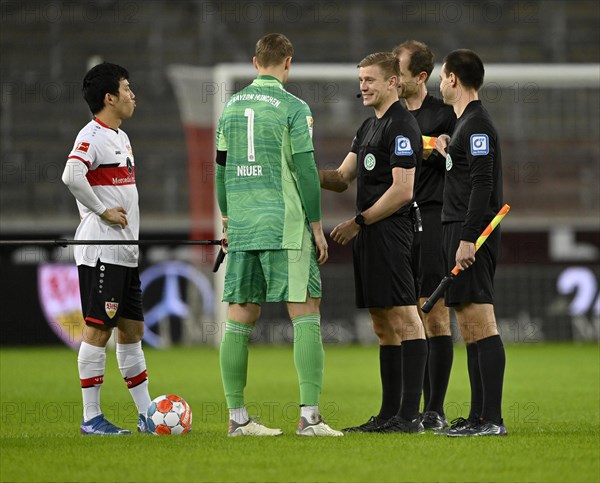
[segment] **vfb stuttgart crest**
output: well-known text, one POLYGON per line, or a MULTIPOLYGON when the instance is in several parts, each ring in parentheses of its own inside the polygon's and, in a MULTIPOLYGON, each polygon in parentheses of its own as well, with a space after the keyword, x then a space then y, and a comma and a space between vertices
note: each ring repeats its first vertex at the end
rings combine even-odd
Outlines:
POLYGON ((105 304, 105 311, 109 318, 112 319, 116 314, 118 309, 119 303, 117 302, 110 301, 106 301, 105 304))

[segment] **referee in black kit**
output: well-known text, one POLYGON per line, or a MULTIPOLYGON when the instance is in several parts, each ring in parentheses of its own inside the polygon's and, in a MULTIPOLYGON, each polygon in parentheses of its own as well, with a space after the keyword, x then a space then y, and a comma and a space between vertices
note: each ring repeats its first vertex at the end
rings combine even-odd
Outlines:
MULTIPOLYGON (((413 245, 413 266, 415 270, 417 298, 420 306, 432 295, 440 281, 447 274, 443 254, 441 217, 445 171, 445 157, 432 148, 424 150, 418 178, 415 187, 415 199, 420 209, 423 230, 415 234, 413 245)), ((452 107, 428 93, 426 84, 434 68, 434 57, 430 48, 423 42, 408 40, 394 48, 393 52, 399 61, 400 71, 399 97, 405 100, 407 109, 416 119, 423 135, 435 138, 443 134, 451 135, 457 120, 452 107)), ((425 429, 440 430, 449 426, 444 413, 444 402, 453 360, 453 345, 449 311, 441 297, 429 313, 420 313, 426 332, 428 348, 428 357, 424 382, 424 399, 422 421, 425 429)))
POLYGON ((424 431, 419 415, 419 409, 427 351, 424 328, 417 311, 411 255, 414 228, 411 213, 411 205, 417 168, 422 158, 422 140, 418 124, 398 99, 399 65, 392 52, 371 53, 359 63, 360 92, 364 105, 372 107, 375 115, 367 119, 358 130, 349 153, 337 170, 323 170, 319 172, 322 188, 342 192, 357 178, 357 216, 336 226, 331 235, 334 241, 345 244, 353 240, 353 252, 357 308, 369 308, 374 331, 380 342, 380 368, 382 387, 382 404, 378 414, 362 425, 344 429, 349 432, 419 433, 424 431))
POLYGON ((455 308, 458 323, 467 348, 468 368, 471 391, 471 405, 468 419, 458 418, 444 434, 455 437, 468 436, 502 436, 508 434, 502 419, 501 407, 505 362, 504 346, 497 329, 493 303, 494 290, 493 281, 500 245, 500 229, 494 230, 475 255, 475 241, 502 206, 502 163, 498 135, 489 115, 479 99, 478 92, 484 81, 484 66, 477 54, 468 49, 454 50, 445 57, 441 72, 440 90, 445 103, 452 105, 457 117, 457 123, 451 139, 447 136, 438 137, 436 149, 446 154, 446 174, 442 218, 447 271, 457 265, 462 271, 445 293, 446 305, 455 308))

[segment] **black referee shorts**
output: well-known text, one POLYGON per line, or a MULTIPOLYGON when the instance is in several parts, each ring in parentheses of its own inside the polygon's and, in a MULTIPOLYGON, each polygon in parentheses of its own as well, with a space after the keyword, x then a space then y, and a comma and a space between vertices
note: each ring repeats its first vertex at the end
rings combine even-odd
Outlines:
POLYGON ((415 234, 414 238, 412 254, 413 258, 413 270, 416 275, 415 286, 418 297, 428 297, 431 295, 447 272, 445 266, 442 239, 441 205, 426 205, 420 207, 423 231, 415 234))
MULTIPOLYGON (((471 267, 461 272, 450 285, 445 293, 445 306, 454 307, 468 303, 493 304, 494 294, 493 282, 500 246, 500 227, 497 227, 490 235, 485 242, 476 253, 475 262, 471 267)), ((448 274, 456 264, 456 252, 459 245, 463 222, 455 222, 442 225, 446 267, 448 274)))
POLYGON ((414 279, 411 261, 411 251, 413 240, 413 228, 412 221, 409 215, 389 217, 377 223, 362 228, 353 242, 353 256, 355 283, 356 304, 358 308, 381 308, 386 307, 416 305, 414 279))
POLYGON ((105 263, 99 260, 95 267, 83 265, 78 265, 80 292, 83 315, 86 323, 93 323, 115 328, 120 317, 143 322, 142 295, 138 267, 127 267, 105 263))

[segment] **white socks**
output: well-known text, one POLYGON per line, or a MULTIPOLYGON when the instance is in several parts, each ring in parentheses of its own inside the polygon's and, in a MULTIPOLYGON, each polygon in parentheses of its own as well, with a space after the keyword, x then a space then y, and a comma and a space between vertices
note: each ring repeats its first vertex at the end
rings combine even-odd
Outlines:
POLYGON ((239 424, 243 424, 247 422, 249 420, 249 416, 247 412, 245 405, 244 407, 238 408, 229 409, 229 418, 239 424))
POLYGON ((145 415, 148 407, 151 401, 149 394, 146 364, 141 341, 133 344, 121 344, 117 343, 116 350, 118 365, 136 405, 138 413, 145 415))
MULTIPOLYGON (((320 418, 319 406, 301 406, 301 417, 304 417, 310 424, 314 424, 318 422, 320 418)), ((244 407, 238 408, 229 409, 229 418, 239 424, 244 424, 249 420, 249 416, 247 412, 245 405, 244 407)))
POLYGON ((301 406, 301 417, 303 417, 311 424, 317 423, 320 417, 319 408, 318 406, 301 406))
POLYGON ((105 370, 106 352, 106 348, 93 346, 85 342, 82 342, 78 354, 78 364, 80 383, 82 388, 83 408, 83 420, 87 421, 101 414, 100 405, 100 390, 102 385, 105 370))
MULTIPOLYGON (((106 361, 106 347, 97 347, 82 341, 78 355, 78 366, 83 402, 83 420, 87 421, 101 414, 100 403, 100 390, 103 383, 106 361)), ((138 412, 145 414, 151 401, 148 390, 148 384, 145 359, 140 342, 132 344, 117 344, 117 359, 119 367, 136 405, 138 412)))

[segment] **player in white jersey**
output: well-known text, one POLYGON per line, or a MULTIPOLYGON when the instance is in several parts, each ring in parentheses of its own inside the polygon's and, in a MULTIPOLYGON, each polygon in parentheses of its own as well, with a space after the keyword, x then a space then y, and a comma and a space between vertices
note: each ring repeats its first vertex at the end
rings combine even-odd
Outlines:
MULTIPOLYGON (((87 207, 81 200, 77 200, 81 221, 74 238, 84 240, 96 239, 119 240, 137 239, 139 231, 139 217, 138 196, 135 180, 135 169, 133 152, 127 134, 121 130, 114 130, 96 117, 86 125, 77 136, 74 147, 68 158, 68 166, 71 172, 80 171, 82 175, 85 170, 85 177, 101 205, 87 207), (104 221, 98 212, 107 207, 122 207, 126 213, 127 225, 121 229, 117 229, 104 221)), ((105 245, 75 245, 75 258, 78 265, 96 266, 98 259, 103 262, 132 267, 138 267, 138 245, 109 246, 105 245)))
MULTIPOLYGON (((81 297, 85 326, 78 356, 78 366, 83 399, 83 420, 80 428, 81 434, 112 435, 129 434, 130 431, 117 427, 105 418, 100 408, 100 391, 105 373, 106 346, 113 329, 117 327, 117 358, 119 367, 136 405, 139 414, 137 431, 148 432, 145 415, 150 400, 145 359, 141 343, 144 329, 141 286, 138 270, 138 245, 77 245, 74 253, 78 267, 81 297)), ((129 138, 120 128, 122 121, 131 117, 136 106, 135 97, 129 85, 127 70, 115 64, 103 63, 92 68, 83 79, 83 95, 94 117, 79 133, 67 161, 62 180, 76 198, 81 220, 75 236, 76 240, 137 240, 139 232, 139 212, 134 159, 129 138)))

